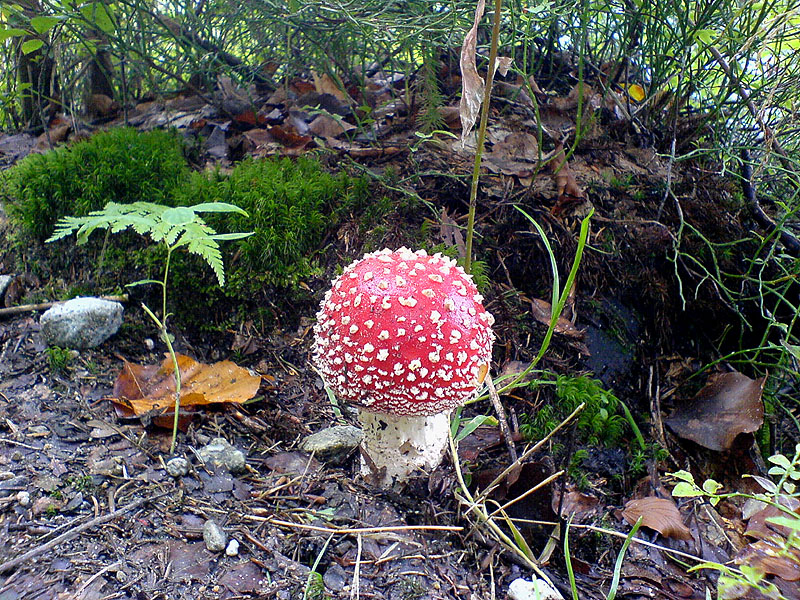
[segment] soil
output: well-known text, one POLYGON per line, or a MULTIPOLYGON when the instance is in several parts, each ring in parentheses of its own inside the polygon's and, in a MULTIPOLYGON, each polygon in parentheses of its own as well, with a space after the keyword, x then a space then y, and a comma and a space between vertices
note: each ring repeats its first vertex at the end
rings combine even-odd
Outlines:
MULTIPOLYGON (((255 403, 215 406, 198 414, 179 436, 177 453, 191 464, 187 475, 172 478, 166 471, 171 433, 144 419, 121 419, 108 400, 123 359, 140 364, 159 363, 164 349, 136 305, 127 306, 124 329, 102 346, 55 361, 39 335, 37 312, 0 319, 0 600, 34 599, 379 598, 402 600, 503 598, 512 580, 533 575, 529 562, 502 545, 460 502, 459 482, 450 462, 398 492, 377 490, 357 475, 357 454, 341 465, 324 464, 296 449, 303 436, 340 421, 354 422, 351 413, 336 414, 308 360, 313 302, 271 330, 251 326, 213 336, 177 328, 177 349, 209 362, 232 356, 264 378, 255 403), (219 435, 247 454, 247 472, 236 475, 200 464, 195 452, 219 435), (203 538, 203 525, 212 519, 239 545, 237 553, 210 552, 203 538)), ((669 451, 669 459, 647 461, 638 473, 631 470, 629 449, 587 445, 567 429, 528 458, 513 476, 504 477, 489 501, 490 510, 521 496, 508 515, 526 521, 519 527, 539 568, 567 598, 571 596, 562 546, 556 539, 559 506, 572 505, 576 526, 570 534, 571 558, 580 598, 604 598, 623 539, 578 527, 597 526, 626 535, 630 527, 618 514, 627 499, 659 493, 668 498, 660 474, 703 452, 672 437, 661 421, 672 407, 676 387, 717 353, 712 343, 735 314, 722 295, 672 249, 681 218, 717 241, 743 238, 750 224, 743 206, 731 204, 731 184, 709 176, 703 164, 674 165, 634 135, 605 128, 584 140, 568 164, 583 191, 580 198, 560 190, 557 178, 529 172, 498 151, 519 115, 498 117, 478 211, 479 257, 488 272, 487 307, 497 318, 496 372, 517 372, 535 356, 547 327, 536 316, 535 304, 549 299, 553 280, 544 244, 514 204, 524 208, 543 225, 564 281, 575 252, 581 219, 594 209, 592 232, 577 283, 543 366, 559 373, 592 373, 630 407, 649 442, 658 441, 669 451), (680 201, 665 201, 663 182, 669 173, 680 201), (539 482, 564 467, 570 475, 534 491, 539 482), (568 460, 583 450, 582 477, 577 477, 568 460)), ((651 530, 641 538, 658 546, 632 544, 622 570, 620 598, 705 598, 705 588, 714 589, 713 574, 687 574, 686 565, 668 560, 664 547, 724 562, 733 556, 735 544, 713 538, 710 513, 697 511, 689 523, 692 541, 671 539, 651 530)), ((374 172, 423 173, 413 191, 434 207, 441 220, 430 241, 458 245, 461 232, 447 224, 447 213, 463 225, 471 166, 466 155, 444 142, 385 157, 369 156, 360 162, 374 172)), ((460 443, 460 462, 471 477, 471 489, 484 487, 512 462, 496 426, 486 424, 460 443)), ((516 390, 504 398, 519 454, 527 446, 518 429, 521 414, 533 414, 554 399, 549 387, 516 390)), ((309 283, 316 301, 336 268, 359 255, 364 240, 346 235, 356 229, 344 224, 325 257, 325 275, 309 283)), ((393 247, 412 239, 421 224, 420 210, 394 214, 382 227, 382 244, 393 247)), ((733 455, 755 472, 751 435, 733 455)), ((467 408, 464 418, 489 411, 482 406, 467 408)), ((385 143, 408 144, 408 131, 385 143)), ((697 239, 686 241, 685 252, 696 250, 697 239)))

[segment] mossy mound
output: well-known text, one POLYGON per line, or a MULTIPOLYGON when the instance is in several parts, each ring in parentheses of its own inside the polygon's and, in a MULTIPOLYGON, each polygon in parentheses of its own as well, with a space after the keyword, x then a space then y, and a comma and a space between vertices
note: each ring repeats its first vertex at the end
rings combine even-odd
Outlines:
POLYGON ((93 234, 88 245, 75 250, 73 238, 42 246, 52 233, 59 217, 82 216, 111 202, 126 203, 143 200, 171 206, 187 206, 207 202, 226 202, 243 208, 250 215, 208 214, 207 222, 219 233, 254 231, 251 237, 221 244, 228 283, 219 291, 212 273, 195 256, 176 255, 170 266, 170 285, 182 301, 171 308, 183 322, 209 321, 213 325, 224 319, 232 302, 246 311, 263 302, 268 288, 284 288, 281 299, 270 311, 290 309, 297 303, 298 283, 322 271, 315 263, 328 237, 347 219, 372 222, 392 208, 385 198, 372 203, 369 182, 365 177, 352 177, 344 172, 332 174, 314 157, 291 159, 245 159, 226 174, 220 171, 192 172, 183 155, 183 144, 177 134, 164 131, 139 133, 131 129, 116 129, 64 148, 27 158, 1 176, 2 199, 7 206, 19 252, 27 264, 45 278, 58 277, 61 272, 83 273, 88 277, 101 276, 94 282, 101 289, 113 289, 142 278, 161 279, 163 266, 162 247, 147 247, 144 239, 129 233, 112 236, 105 245, 102 234, 93 234))
POLYGON ((83 216, 94 210, 100 210, 109 202, 130 203, 141 199, 157 203, 169 203, 174 191, 187 183, 190 172, 183 153, 183 146, 177 133, 159 130, 142 133, 130 128, 120 128, 97 134, 86 140, 42 154, 31 154, 3 174, 0 186, 12 222, 22 238, 42 242, 50 236, 58 219, 66 215, 83 216))

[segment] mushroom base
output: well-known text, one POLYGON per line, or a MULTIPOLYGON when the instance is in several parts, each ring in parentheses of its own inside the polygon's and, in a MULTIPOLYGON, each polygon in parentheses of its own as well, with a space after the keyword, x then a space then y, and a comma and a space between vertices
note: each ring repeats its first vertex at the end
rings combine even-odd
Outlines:
POLYGON ((430 471, 440 464, 448 445, 448 435, 450 424, 450 411, 428 416, 403 416, 359 411, 359 419, 362 425, 364 436, 361 446, 362 451, 361 472, 364 477, 376 484, 387 487, 402 483, 415 471, 430 471))

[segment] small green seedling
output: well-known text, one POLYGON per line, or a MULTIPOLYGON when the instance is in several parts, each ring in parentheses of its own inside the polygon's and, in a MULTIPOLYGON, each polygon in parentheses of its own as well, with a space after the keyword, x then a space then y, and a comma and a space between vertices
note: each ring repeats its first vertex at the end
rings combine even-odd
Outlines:
POLYGON ((147 235, 155 244, 163 244, 167 251, 162 280, 141 280, 128 285, 156 284, 162 287, 161 319, 143 303, 143 308, 159 329, 161 339, 165 342, 172 360, 176 386, 173 431, 170 453, 174 453, 177 435, 180 402, 181 380, 177 359, 167 327, 167 295, 170 261, 173 253, 182 248, 201 257, 214 271, 220 286, 225 284, 224 266, 218 242, 225 240, 238 240, 252 235, 252 233, 235 233, 219 234, 205 223, 198 213, 238 213, 247 217, 246 211, 234 205, 220 202, 203 203, 188 207, 170 207, 148 202, 136 202, 129 204, 118 204, 110 201, 101 211, 94 211, 83 217, 64 217, 57 222, 55 232, 46 242, 54 242, 76 232, 78 245, 86 243, 92 232, 98 229, 106 229, 114 234, 131 228, 140 235, 147 235))

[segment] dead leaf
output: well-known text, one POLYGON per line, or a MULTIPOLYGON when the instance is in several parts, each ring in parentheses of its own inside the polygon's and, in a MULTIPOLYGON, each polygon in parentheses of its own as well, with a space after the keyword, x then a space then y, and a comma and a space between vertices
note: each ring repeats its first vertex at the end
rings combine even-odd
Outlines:
MULTIPOLYGON (((545 301, 534 297, 531 301, 531 315, 538 321, 544 325, 549 326, 551 318, 552 305, 545 301)), ((578 339, 584 338, 584 332, 576 327, 570 321, 563 317, 558 317, 554 331, 555 333, 578 339)))
POLYGON ((476 60, 477 38, 479 24, 485 10, 485 0, 479 0, 475 13, 473 25, 465 37, 460 54, 460 63, 462 78, 462 95, 459 106, 459 110, 462 126, 461 142, 463 148, 467 137, 475 123, 479 114, 484 92, 484 81, 477 72, 476 60))
POLYGON ((355 126, 344 121, 335 119, 327 115, 319 114, 309 125, 309 131, 315 135, 325 138, 334 138, 355 128, 355 126))
POLYGON ((554 513, 558 514, 559 503, 561 506, 561 517, 567 517, 593 511, 600 505, 600 500, 595 496, 589 495, 576 490, 565 492, 563 502, 560 502, 561 495, 554 489, 552 500, 552 508, 554 513))
POLYGON ((735 564, 747 565, 767 574, 774 575, 786 581, 800 581, 800 551, 787 546, 786 542, 781 542, 772 539, 768 540, 759 540, 747 545, 734 559, 735 564))
POLYGON ((552 213, 556 214, 556 208, 559 208, 559 213, 563 211, 565 205, 573 203, 576 201, 585 199, 583 192, 578 185, 574 175, 568 164, 564 150, 563 145, 558 144, 548 165, 557 187, 558 197, 558 202, 554 208, 552 213))
POLYGON ((654 497, 647 497, 627 502, 621 516, 631 525, 634 525, 641 516, 642 525, 658 532, 663 536, 688 541, 692 539, 690 531, 684 524, 680 513, 674 502, 669 499, 654 497))
POLYGON ((447 245, 454 246, 458 249, 459 257, 464 258, 466 255, 466 248, 464 238, 461 230, 456 221, 448 214, 446 206, 442 211, 440 230, 442 241, 447 245))
MULTIPOLYGON (((261 378, 230 361, 223 361, 210 365, 199 363, 187 355, 177 354, 177 362, 181 377, 181 409, 201 406, 216 403, 243 403, 255 396, 260 385, 261 378)), ((119 415, 124 417, 141 416, 155 412, 162 415, 171 414, 175 399, 175 384, 172 360, 168 355, 160 365, 142 365, 126 362, 115 382, 112 400, 119 415)))
POLYGON ((326 73, 320 74, 312 70, 312 75, 314 82, 315 91, 321 94, 330 94, 336 97, 342 103, 347 104, 351 102, 350 98, 346 92, 342 91, 333 78, 326 73))
POLYGON ((706 448, 717 451, 729 450, 740 433, 752 433, 760 428, 764 419, 764 409, 761 397, 765 380, 764 377, 754 380, 738 372, 731 372, 712 375, 703 389, 692 399, 684 402, 665 422, 678 436, 695 442, 706 448))

